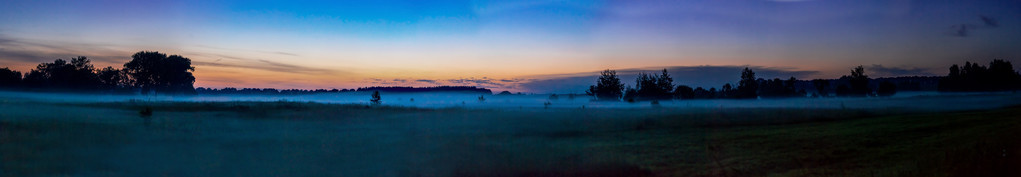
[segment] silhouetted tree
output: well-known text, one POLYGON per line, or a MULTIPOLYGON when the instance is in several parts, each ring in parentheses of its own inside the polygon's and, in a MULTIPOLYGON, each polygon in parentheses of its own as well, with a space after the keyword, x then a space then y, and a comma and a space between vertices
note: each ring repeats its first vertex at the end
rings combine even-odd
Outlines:
POLYGON ((894 95, 897 91, 896 84, 893 83, 888 81, 884 81, 879 84, 876 92, 876 96, 887 97, 894 95))
POLYGON ((741 79, 738 86, 736 94, 735 93, 734 98, 751 99, 757 98, 758 83, 756 80, 755 73, 747 67, 741 72, 741 79))
POLYGON ((787 80, 782 80, 778 78, 774 78, 773 80, 757 80, 759 83, 759 90, 758 95, 761 97, 799 97, 804 96, 804 94, 797 91, 795 85, 797 82, 796 78, 792 77, 787 80))
POLYGON ((680 85, 678 86, 677 86, 673 93, 674 93, 675 97, 675 98, 682 99, 693 99, 695 96, 695 94, 692 88, 688 86, 684 85, 680 85))
POLYGON ((623 95, 624 88, 624 84, 620 80, 620 79, 614 70, 606 70, 601 72, 601 76, 597 79, 597 84, 590 87, 586 92, 588 95, 595 96, 597 100, 604 101, 619 101, 623 95))
POLYGON ((661 75, 657 76, 652 74, 640 73, 636 79, 636 88, 637 94, 635 98, 639 100, 652 100, 669 99, 672 97, 670 93, 673 89, 672 79, 664 68, 661 75))
POLYGON ((842 96, 852 96, 861 97, 868 96, 869 93, 871 93, 871 89, 868 86, 869 82, 869 78, 864 72, 863 66, 858 66, 851 70, 851 75, 847 76, 842 76, 841 79, 845 79, 849 81, 850 85, 849 91, 850 92, 842 96))
POLYGON ((719 95, 720 98, 730 98, 734 96, 735 95, 735 91, 730 83, 726 83, 728 84, 724 84, 721 89, 719 95))
POLYGON ((826 91, 828 88, 830 84, 830 82, 829 80, 819 79, 816 79, 812 80, 812 83, 816 89, 818 95, 824 97, 828 96, 828 94, 826 91))
POLYGON ((99 82, 98 78, 94 72, 94 69, 90 62, 90 60, 83 56, 73 58, 68 62, 60 58, 51 63, 42 63, 26 75, 25 82, 34 87, 40 88, 57 89, 82 91, 87 90, 93 90, 98 88, 99 82))
POLYGON ((1012 65, 1009 61, 999 60, 993 60, 987 68, 976 63, 966 62, 963 67, 956 65, 951 66, 949 74, 940 80, 937 88, 941 91, 997 91, 1016 90, 1021 89, 1021 75, 1013 69, 1012 65))
POLYGON ((628 102, 635 102, 638 95, 638 91, 635 89, 629 86, 625 89, 625 91, 622 98, 628 102))
POLYGON ((126 74, 119 69, 116 69, 112 67, 107 67, 97 71, 98 78, 102 84, 102 87, 108 89, 118 89, 122 88, 126 86, 127 78, 126 74))
POLYGON ((193 85, 195 78, 192 74, 195 68, 191 66, 191 60, 187 58, 177 55, 170 55, 169 57, 165 54, 153 51, 142 51, 132 55, 132 60, 124 65, 124 71, 132 78, 132 85, 141 88, 143 93, 148 93, 151 91, 167 93, 182 93, 186 94, 195 93, 193 85))
POLYGON ((7 88, 20 86, 22 79, 22 73, 17 71, 11 70, 10 69, 5 67, 6 68, 0 68, 0 87, 7 87, 7 88))
POLYGON ((381 99, 380 92, 378 91, 374 91, 371 96, 370 102, 373 104, 381 104, 381 99))
POLYGON ((658 87, 656 95, 656 99, 670 99, 671 97, 671 91, 674 90, 674 86, 672 77, 669 74, 666 69, 663 69, 660 76, 658 78, 657 83, 658 87))

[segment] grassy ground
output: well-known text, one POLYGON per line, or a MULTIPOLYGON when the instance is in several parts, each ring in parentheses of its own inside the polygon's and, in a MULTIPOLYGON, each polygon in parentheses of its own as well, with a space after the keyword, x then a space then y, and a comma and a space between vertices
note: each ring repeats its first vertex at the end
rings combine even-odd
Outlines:
POLYGON ((0 176, 39 176, 62 175, 89 176, 490 176, 1020 176, 1021 147, 1017 137, 1021 123, 1021 107, 961 112, 926 112, 901 110, 700 108, 593 109, 428 109, 285 102, 252 102, 160 103, 130 102, 84 104, 1 102, 0 107, 0 176), (151 117, 138 116, 145 106, 155 110, 151 117))

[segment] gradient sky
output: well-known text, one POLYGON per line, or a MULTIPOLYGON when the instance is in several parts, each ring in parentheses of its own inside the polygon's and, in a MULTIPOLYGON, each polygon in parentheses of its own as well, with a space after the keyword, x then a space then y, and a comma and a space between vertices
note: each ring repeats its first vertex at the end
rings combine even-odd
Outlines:
POLYGON ((151 50, 191 57, 196 68, 197 87, 346 88, 374 85, 430 86, 435 85, 473 85, 501 90, 542 92, 544 88, 527 88, 520 85, 567 76, 590 75, 602 69, 650 69, 685 66, 752 66, 796 73, 803 79, 840 77, 854 66, 865 65, 874 77, 909 75, 943 75, 949 65, 966 61, 985 63, 993 59, 1007 59, 1016 63, 1021 54, 1021 1, 919 0, 873 0, 677 1, 567 1, 545 0, 514 1, 250 1, 6 1, 0 2, 0 67, 8 67, 25 72, 42 62, 82 55, 92 58, 97 67, 120 66, 136 51, 151 50), (993 20, 983 22, 981 15, 993 20))

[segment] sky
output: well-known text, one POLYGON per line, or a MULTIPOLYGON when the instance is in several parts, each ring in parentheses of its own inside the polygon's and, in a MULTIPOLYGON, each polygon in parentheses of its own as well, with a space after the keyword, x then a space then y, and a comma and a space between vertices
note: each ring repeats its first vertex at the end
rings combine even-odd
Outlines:
POLYGON ((675 84, 707 86, 738 80, 740 73, 724 74, 718 69, 752 67, 771 74, 767 77, 836 78, 861 64, 872 77, 923 75, 944 75, 948 66, 968 61, 987 63, 993 59, 1021 62, 1021 1, 918 0, 767 0, 601 1, 597 0, 455 1, 261 1, 239 0, 207 1, 118 1, 0 1, 0 66, 27 72, 39 63, 79 56, 88 56, 97 67, 121 67, 137 51, 155 51, 183 56, 192 59, 197 87, 313 88, 353 88, 378 85, 397 86, 469 85, 516 92, 584 92, 573 87, 566 89, 549 84, 566 78, 589 79, 602 70, 642 71, 669 68, 686 74, 683 78, 697 78, 699 73, 711 73, 712 82, 697 79, 675 80, 675 84))

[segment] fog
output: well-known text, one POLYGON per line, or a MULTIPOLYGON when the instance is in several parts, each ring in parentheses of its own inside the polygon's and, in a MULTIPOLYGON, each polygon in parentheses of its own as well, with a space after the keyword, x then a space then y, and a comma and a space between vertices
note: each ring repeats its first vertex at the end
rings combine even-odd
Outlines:
POLYGON ((708 166, 709 161, 703 158, 712 137, 721 136, 696 125, 708 124, 721 125, 772 124, 820 118, 853 118, 867 114, 854 110, 761 110, 717 109, 684 109, 689 108, 883 108, 945 111, 994 108, 1021 103, 1021 93, 978 93, 944 94, 933 92, 907 92, 891 98, 814 98, 735 100, 684 100, 664 101, 657 107, 648 102, 593 102, 585 97, 550 99, 548 95, 484 95, 485 101, 479 101, 478 94, 448 93, 381 93, 383 105, 432 108, 465 108, 436 111, 395 108, 363 109, 359 107, 334 106, 291 109, 272 106, 254 106, 250 109, 185 109, 175 112, 172 104, 158 104, 152 117, 140 118, 138 110, 130 104, 88 105, 96 102, 161 101, 199 102, 226 101, 282 101, 357 104, 367 104, 371 93, 347 93, 285 96, 251 95, 143 96, 47 93, 0 92, 0 129, 13 132, 4 153, 21 154, 26 158, 4 161, 25 167, 14 172, 75 176, 441 176, 533 176, 537 173, 567 174, 549 176, 634 176, 644 168, 657 164, 708 166), (681 163, 672 159, 690 159, 681 163), (551 102, 548 109, 542 103, 551 102))
MULTIPOLYGON (((738 100, 734 99, 684 100, 673 100, 661 101, 659 105, 654 105, 647 101, 637 102, 608 102, 592 101, 590 97, 582 95, 571 98, 567 95, 559 95, 559 99, 550 99, 549 94, 519 95, 494 95, 471 93, 385 93, 381 93, 382 105, 406 107, 433 108, 503 109, 546 108, 574 108, 578 109, 591 108, 833 108, 866 109, 888 108, 922 110, 965 110, 997 108, 1021 103, 1021 94, 1011 92, 989 93, 951 93, 929 92, 901 92, 892 97, 880 98, 873 97, 859 98, 793 98, 738 100), (483 96, 484 100, 478 98, 483 96)), ((345 104, 368 104, 371 97, 369 92, 326 93, 322 94, 290 95, 194 95, 190 96, 160 95, 125 95, 17 92, 1 91, 0 96, 7 99, 20 99, 53 102, 113 102, 146 101, 201 102, 253 101, 272 101, 307 102, 345 104)))

